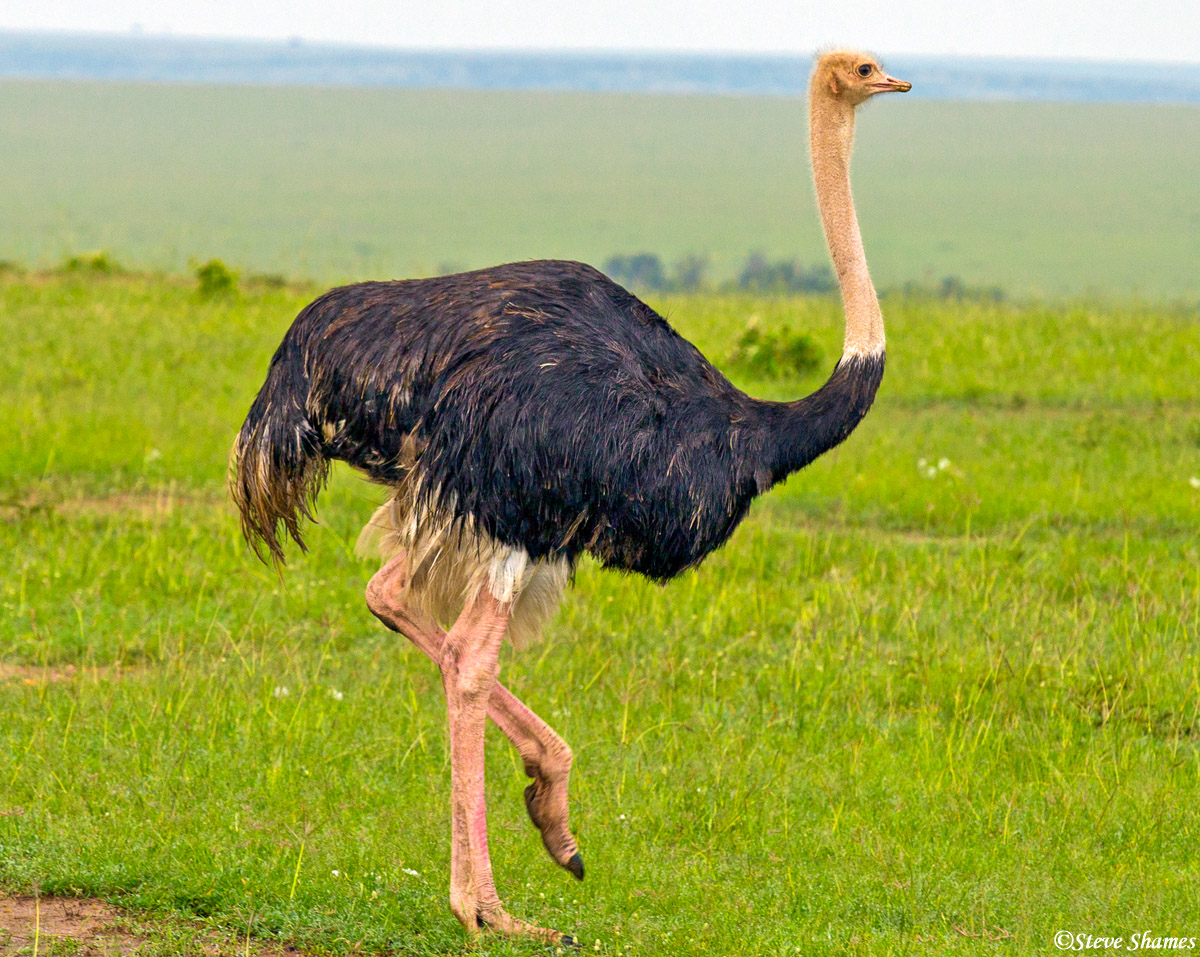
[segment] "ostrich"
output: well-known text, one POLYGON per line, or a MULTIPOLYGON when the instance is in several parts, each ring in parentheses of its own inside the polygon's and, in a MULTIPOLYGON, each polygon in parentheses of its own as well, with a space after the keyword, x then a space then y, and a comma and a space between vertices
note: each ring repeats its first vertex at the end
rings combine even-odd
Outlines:
POLYGON ((910 90, 862 52, 834 51, 819 56, 809 85, 812 164, 821 218, 845 305, 845 350, 827 382, 815 393, 793 402, 761 402, 742 393, 646 304, 587 264, 534 260, 417 281, 363 282, 331 290, 305 307, 283 338, 234 445, 230 482, 247 540, 282 564, 285 531, 302 549, 301 518, 309 518, 332 459, 346 462, 392 490, 359 539, 361 548, 378 548, 384 563, 366 587, 367 606, 385 626, 411 639, 440 669, 447 703, 451 757, 451 910, 471 934, 485 929, 571 945, 572 937, 521 921, 505 912, 494 884, 487 844, 484 780, 484 729, 488 716, 518 749, 531 782, 524 793, 527 810, 553 860, 582 880, 583 862, 569 826, 567 793, 572 751, 556 733, 497 680, 499 648, 506 635, 516 643, 535 635, 561 599, 577 559, 587 551, 604 565, 664 582, 695 566, 727 540, 756 497, 847 438, 871 406, 884 369, 884 329, 851 198, 849 167, 856 107, 878 92, 910 90))

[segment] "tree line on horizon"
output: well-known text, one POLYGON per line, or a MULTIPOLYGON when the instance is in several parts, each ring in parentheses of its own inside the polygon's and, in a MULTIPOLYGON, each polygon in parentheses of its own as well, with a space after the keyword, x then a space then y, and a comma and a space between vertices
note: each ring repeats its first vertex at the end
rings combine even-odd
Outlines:
MULTIPOLYGON (((753 251, 747 257, 735 279, 713 284, 708 275, 708 257, 693 254, 682 257, 669 266, 657 254, 646 252, 613 255, 604 262, 603 271, 615 281, 644 292, 665 293, 692 293, 708 291, 739 292, 754 294, 796 294, 819 295, 837 293, 839 289, 835 275, 827 263, 808 267, 797 259, 771 259, 762 251, 753 251)), ((971 286, 955 275, 927 281, 910 280, 883 292, 894 292, 913 297, 931 297, 954 301, 971 300, 1001 302, 1007 299, 1003 289, 997 286, 971 286)))
MULTIPOLYGON (((735 279, 714 283, 708 278, 709 257, 689 254, 667 266, 659 255, 647 252, 612 255, 603 263, 603 271, 614 280, 642 293, 687 294, 710 292, 740 292, 759 295, 825 295, 839 292, 837 280, 827 263, 809 267, 796 258, 772 260, 759 250, 749 254, 735 279)), ((1008 298, 1001 286, 969 285, 955 275, 932 278, 912 280, 880 290, 884 295, 895 294, 911 298, 933 298, 951 301, 1005 302, 1008 298)), ((198 280, 200 294, 206 298, 231 294, 237 290, 241 273, 230 268, 219 258, 193 264, 191 270, 198 280)), ((66 256, 55 272, 122 275, 130 271, 103 250, 66 256)), ((282 274, 249 273, 244 280, 251 286, 280 288, 289 282, 282 274)), ((0 259, 0 274, 26 272, 20 263, 0 259)), ((446 265, 442 271, 448 272, 460 268, 446 265)))

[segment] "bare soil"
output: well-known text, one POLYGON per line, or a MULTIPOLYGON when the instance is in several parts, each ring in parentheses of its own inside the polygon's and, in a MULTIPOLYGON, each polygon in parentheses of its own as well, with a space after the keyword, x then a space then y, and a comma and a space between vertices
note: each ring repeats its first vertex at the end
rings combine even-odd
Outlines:
POLYGON ((50 684, 78 679, 86 679, 95 681, 115 679, 144 670, 136 667, 122 667, 118 665, 90 666, 79 667, 73 664, 63 664, 55 666, 34 665, 4 662, 0 660, 0 683, 11 681, 28 685, 50 684))
POLYGON ((37 899, 27 896, 0 896, 0 955, 33 954, 36 940, 38 954, 61 952, 55 945, 64 940, 72 943, 70 950, 79 957, 113 957, 134 953, 145 942, 121 926, 122 915, 117 909, 94 899, 48 898, 37 899))
POLYGON ((103 496, 73 495, 63 498, 62 492, 32 493, 19 498, 0 499, 0 520, 17 521, 33 513, 52 513, 68 518, 105 518, 113 516, 127 517, 146 522, 162 522, 173 516, 178 510, 221 507, 224 500, 217 495, 190 491, 178 491, 172 485, 147 492, 116 492, 103 496))
MULTIPOLYGON (((86 898, 40 897, 0 894, 0 957, 30 957, 34 954, 50 957, 130 957, 155 941, 160 928, 175 940, 180 952, 201 957, 305 957, 297 948, 285 944, 256 942, 181 920, 157 924, 96 899, 86 898)), ((151 950, 162 953, 162 941, 151 950)))

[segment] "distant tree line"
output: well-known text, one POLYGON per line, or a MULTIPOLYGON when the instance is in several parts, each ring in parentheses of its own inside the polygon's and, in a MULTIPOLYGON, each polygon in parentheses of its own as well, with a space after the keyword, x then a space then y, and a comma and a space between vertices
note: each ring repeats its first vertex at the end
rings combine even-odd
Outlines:
MULTIPOLYGON (((710 282, 708 256, 686 255, 667 266, 657 254, 646 252, 610 256, 603 265, 605 273, 618 282, 639 291, 660 293, 739 292, 762 295, 781 294, 825 295, 838 292, 837 280, 827 263, 807 267, 796 258, 773 260, 760 250, 749 253, 735 279, 718 283, 710 282)), ((954 274, 935 279, 931 274, 922 280, 912 280, 881 290, 882 294, 913 299, 999 303, 1007 301, 1005 290, 995 285, 970 285, 954 274)), ((237 295, 240 275, 217 258, 200 264, 192 263, 201 298, 217 298, 237 295)), ((104 250, 68 255, 56 269, 63 273, 121 276, 129 272, 104 250)), ((250 273, 243 282, 250 288, 281 288, 289 284, 282 274, 250 273)), ((0 259, 0 275, 24 273, 22 264, 0 259)))
POLYGON ((646 291, 668 293, 689 293, 715 288, 724 291, 742 291, 762 294, 773 293, 825 293, 837 290, 836 280, 828 266, 806 267, 795 259, 770 260, 764 253, 756 251, 749 255, 735 280, 715 286, 708 280, 708 257, 689 254, 667 267, 657 254, 647 252, 612 256, 604 264, 605 273, 620 283, 646 291))
POLYGON ((707 288, 706 276, 708 265, 707 257, 688 255, 675 262, 670 270, 664 265, 660 257, 652 253, 644 252, 626 255, 613 255, 604 264, 604 272, 619 283, 648 291, 691 293, 707 288))
POLYGON ((999 286, 967 285, 958 276, 950 275, 937 280, 924 282, 908 281, 893 290, 909 298, 931 298, 950 301, 1003 302, 1007 299, 1005 291, 999 286))
MULTIPOLYGON (((726 292, 736 291, 757 294, 801 294, 820 295, 838 292, 836 278, 827 263, 807 267, 797 259, 771 259, 760 250, 749 254, 735 279, 721 283, 710 283, 708 275, 708 257, 688 254, 668 267, 657 254, 646 252, 610 256, 604 263, 604 272, 621 284, 646 292, 669 293, 691 293, 710 290, 726 292)), ((885 295, 892 294, 913 298, 965 301, 1002 302, 1007 296, 999 286, 970 286, 957 276, 950 275, 937 280, 911 281, 883 290, 885 295)))
MULTIPOLYGON (((211 259, 201 263, 192 263, 192 270, 197 282, 197 292, 201 298, 210 299, 235 296, 238 292, 240 273, 231 269, 221 259, 211 259)), ((57 273, 97 276, 125 276, 134 274, 115 260, 104 250, 68 255, 56 269, 57 273)), ((284 275, 276 273, 251 273, 244 278, 247 286, 260 289, 280 289, 288 286, 288 280, 284 275)), ((21 264, 8 260, 0 260, 0 274, 23 274, 26 270, 21 264)))
POLYGON ((753 252, 748 256, 736 281, 736 287, 742 291, 764 294, 777 293, 797 293, 824 294, 838 290, 836 280, 829 266, 824 264, 807 268, 796 259, 770 260, 761 252, 753 252))

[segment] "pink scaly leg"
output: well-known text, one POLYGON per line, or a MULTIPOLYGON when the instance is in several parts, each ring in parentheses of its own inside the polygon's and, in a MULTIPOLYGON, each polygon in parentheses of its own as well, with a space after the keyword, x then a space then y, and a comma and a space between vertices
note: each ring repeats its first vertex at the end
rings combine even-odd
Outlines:
MULTIPOLYGON (((451 703, 450 681, 445 663, 452 654, 451 638, 458 634, 457 644, 472 643, 469 634, 476 630, 487 632, 478 608, 486 600, 504 617, 497 638, 480 638, 482 662, 491 654, 491 693, 486 699, 486 715, 490 714, 524 759, 527 774, 536 779, 526 791, 526 805, 532 818, 537 804, 529 797, 539 782, 553 780, 562 792, 562 825, 542 830, 542 839, 550 849, 552 836, 564 832, 569 847, 553 856, 579 878, 583 878, 583 863, 566 822, 566 777, 570 772, 571 751, 557 734, 496 680, 500 639, 508 622, 508 609, 485 592, 468 605, 448 635, 423 616, 413 614, 394 598, 407 582, 407 560, 399 554, 376 573, 367 586, 367 605, 383 624, 407 637, 442 669, 451 726, 451 771, 454 806, 454 844, 451 851, 451 909, 470 931, 483 927, 510 934, 528 934, 567 945, 576 943, 567 935, 532 925, 503 913, 491 875, 491 863, 487 855, 487 827, 482 795, 482 768, 478 777, 479 802, 469 807, 460 807, 460 778, 455 776, 455 757, 462 756, 460 767, 467 776, 472 755, 456 747, 456 711, 463 707, 451 703), (474 923, 468 920, 474 906, 474 923), (468 821, 465 831, 460 821, 468 821)), ((465 715, 473 721, 478 700, 469 700, 465 715)), ((469 740, 464 733, 461 729, 457 740, 469 740)), ((470 787, 476 786, 470 777, 466 778, 470 787)), ((481 732, 478 751, 482 754, 481 732)))
MULTIPOLYGON (((553 729, 497 680, 488 703, 487 714, 517 749, 522 758, 525 772, 534 781, 524 790, 527 811, 552 859, 582 881, 584 874, 583 862, 569 825, 568 786, 573 757, 571 749, 553 729)), ((397 598, 407 583, 407 558, 402 552, 387 562, 368 583, 365 600, 373 614, 388 628, 407 637, 434 662, 439 661, 446 633, 429 619, 405 607, 397 598)))
POLYGON ((533 779, 524 792, 527 813, 539 832, 550 857, 582 881, 584 874, 583 860, 569 826, 568 784, 573 755, 568 745, 537 715, 497 681, 489 701, 488 715, 518 750, 527 776, 533 779))
POLYGON ((497 677, 499 649, 509 620, 511 604, 501 603, 484 587, 466 606, 446 636, 439 659, 447 703, 451 747, 452 803, 451 909, 471 934, 485 928, 507 934, 532 936, 572 946, 575 940, 557 931, 543 928, 512 918, 503 909, 495 888, 488 849, 485 795, 484 729, 488 704, 497 677))

